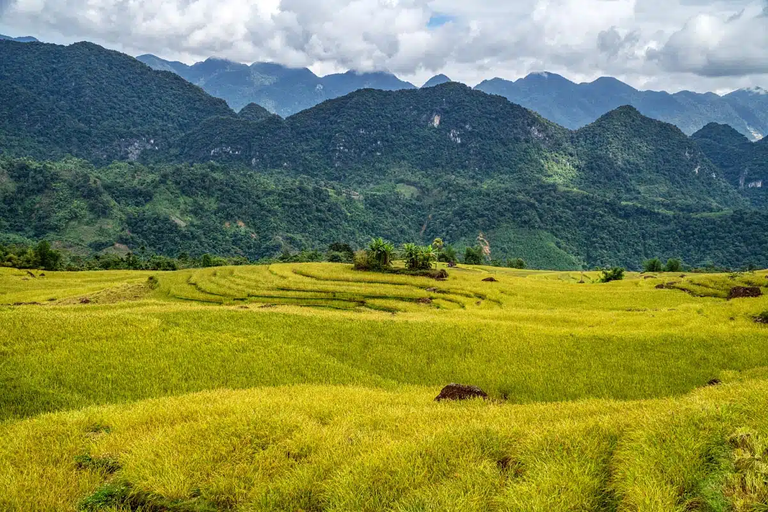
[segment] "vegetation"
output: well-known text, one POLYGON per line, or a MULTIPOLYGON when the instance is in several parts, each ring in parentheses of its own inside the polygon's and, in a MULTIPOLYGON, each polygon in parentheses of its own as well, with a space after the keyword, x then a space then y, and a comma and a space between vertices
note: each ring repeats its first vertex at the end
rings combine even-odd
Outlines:
MULTIPOLYGON (((722 153, 733 151, 733 159, 712 156, 674 127, 648 119, 629 107, 619 109, 573 133, 503 99, 452 82, 418 90, 390 91, 363 90, 324 103, 283 120, 252 104, 237 116, 226 105, 170 73, 153 71, 130 57, 86 43, 67 46, 3 42, 0 120, 0 242, 31 245, 42 239, 82 255, 146 251, 173 258, 184 252, 196 259, 207 253, 253 261, 293 253, 320 251, 339 240, 359 249, 372 237, 384 236, 397 246, 408 241, 426 247, 436 236, 451 241, 453 247, 436 248, 438 259, 454 262, 474 247, 480 231, 492 250, 478 261, 503 265, 520 257, 531 268, 581 269, 617 265, 637 270, 647 254, 680 257, 693 266, 714 265, 733 268, 768 267, 767 212, 756 198, 765 189, 748 180, 742 190, 734 176, 761 159, 741 159, 741 147, 723 135, 722 153), (15 157, 30 156, 59 159, 48 163, 15 157), (67 153, 87 159, 64 158, 67 153)), ((220 67, 215 60, 202 67, 220 67)))
POLYGON ((653 259, 647 260, 643 263, 643 272, 661 272, 664 270, 664 266, 659 258, 651 258, 653 259))
POLYGON ((117 159, 137 158, 142 151, 155 151, 168 145, 172 139, 188 131, 208 117, 234 115, 223 100, 211 97, 195 86, 172 74, 156 72, 129 56, 84 42, 66 46, 37 43, 19 43, 0 40, 0 52, 3 57, 0 63, 0 147, 4 153, 42 158, 60 158, 69 154, 104 163, 117 159))
MULTIPOLYGON (((765 478, 759 463, 768 428, 762 409, 768 393, 768 347, 763 325, 753 319, 768 308, 767 298, 727 300, 656 287, 666 280, 631 273, 611 285, 579 284, 580 273, 531 271, 479 266, 455 268, 446 282, 404 275, 354 272, 348 265, 279 263, 270 265, 205 268, 176 271, 48 272, 33 279, 24 271, 0 268, 0 322, 4 327, 0 393, 0 507, 4 510, 131 510, 311 509, 364 510, 430 508, 437 510, 682 510, 705 506, 748 510, 765 501, 765 478), (448 382, 476 384, 492 396, 489 401, 435 403, 433 399, 448 382)), ((680 285, 717 290, 753 281, 768 284, 765 271, 752 274, 674 276, 680 285)), ((585 280, 597 282, 599 273, 588 272, 585 280)))
POLYGON ((624 279, 625 273, 625 269, 620 267, 613 267, 613 268, 602 270, 600 278, 600 283, 608 283, 614 281, 619 281, 624 279))

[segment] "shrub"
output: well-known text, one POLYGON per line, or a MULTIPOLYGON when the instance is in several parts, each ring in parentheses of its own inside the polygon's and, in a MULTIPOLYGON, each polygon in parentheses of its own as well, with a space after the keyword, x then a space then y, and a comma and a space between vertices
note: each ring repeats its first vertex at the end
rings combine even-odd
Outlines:
POLYGON ((526 265, 525 261, 521 258, 518 258, 514 259, 508 259, 505 265, 509 268, 521 269, 525 269, 526 265))
POLYGON ((364 250, 361 250, 354 253, 353 260, 353 268, 356 270, 370 270, 369 258, 368 251, 364 250))
POLYGON ((625 269, 620 267, 612 267, 614 268, 602 270, 602 275, 600 279, 600 283, 607 283, 612 281, 616 281, 623 280, 625 271, 625 269))
POLYGON ((655 258, 647 260, 643 263, 643 268, 644 272, 659 272, 663 271, 664 266, 659 258, 655 258))
POLYGON ((667 272, 678 272, 682 271, 682 260, 674 258, 670 258, 667 262, 664 269, 667 272))

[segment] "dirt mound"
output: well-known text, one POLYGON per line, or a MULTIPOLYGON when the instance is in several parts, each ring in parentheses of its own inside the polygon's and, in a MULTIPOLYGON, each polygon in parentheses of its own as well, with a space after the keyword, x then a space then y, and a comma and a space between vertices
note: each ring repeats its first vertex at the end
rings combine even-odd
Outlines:
POLYGON ((452 383, 444 387, 434 401, 452 400, 450 401, 459 400, 464 400, 474 398, 480 398, 487 399, 488 395, 481 389, 475 386, 465 385, 452 383))
POLYGON ((431 305, 432 303, 432 299, 427 297, 422 297, 417 300, 417 303, 427 305, 431 305))
POLYGON ((742 298, 752 298, 759 297, 763 295, 761 288, 757 287, 733 287, 730 291, 728 295, 729 300, 733 299, 742 298))
POLYGON ((484 282, 498 282, 498 280, 493 277, 489 277, 482 280, 484 282))

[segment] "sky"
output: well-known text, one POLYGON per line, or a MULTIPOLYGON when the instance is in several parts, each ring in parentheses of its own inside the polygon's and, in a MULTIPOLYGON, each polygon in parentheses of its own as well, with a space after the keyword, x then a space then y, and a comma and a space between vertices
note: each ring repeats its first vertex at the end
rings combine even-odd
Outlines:
POLYGON ((768 0, 147 0, 0 0, 0 33, 13 36, 32 35, 44 41, 65 44, 85 40, 134 55, 150 53, 166 59, 191 63, 213 56, 243 62, 270 61, 296 67, 308 67, 320 75, 348 70, 393 72, 419 86, 438 72, 470 85, 495 77, 515 80, 532 72, 556 72, 576 82, 591 81, 601 76, 614 76, 640 89, 725 92, 744 87, 768 87, 768 0))

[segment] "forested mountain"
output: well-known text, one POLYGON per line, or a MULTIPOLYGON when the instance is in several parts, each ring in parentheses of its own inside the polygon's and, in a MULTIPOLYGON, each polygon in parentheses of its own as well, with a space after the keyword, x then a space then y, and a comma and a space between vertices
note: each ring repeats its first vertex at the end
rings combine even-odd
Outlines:
POLYGON ((204 91, 173 74, 154 71, 129 56, 88 43, 79 43, 68 46, 0 41, 0 146, 5 153, 30 155, 40 158, 56 158, 70 154, 101 162, 119 158, 135 159, 144 150, 154 150, 212 116, 234 115, 224 101, 207 95, 204 91))
POLYGON ((546 118, 570 129, 576 129, 587 125, 606 113, 624 105, 632 105, 646 116, 673 124, 689 135, 711 122, 727 124, 751 138, 759 138, 768 133, 768 95, 759 94, 755 91, 738 91, 723 97, 713 93, 702 94, 686 91, 673 94, 654 91, 639 91, 614 78, 604 77, 589 83, 576 84, 559 75, 551 73, 534 73, 514 82, 497 78, 480 83, 476 88, 488 93, 501 95, 513 102, 536 111, 546 118))
POLYGON ((745 201, 726 180, 721 170, 709 160, 695 142, 686 136, 675 126, 648 118, 640 114, 634 107, 624 106, 610 112, 591 124, 577 131, 575 137, 582 165, 579 176, 571 181, 580 188, 596 194, 605 195, 662 210, 689 211, 713 211, 747 206, 745 201))
POLYGON ((202 163, 211 160, 263 170, 275 169, 358 185, 389 179, 407 181, 416 173, 435 180, 448 175, 475 180, 500 180, 529 187, 544 182, 654 208, 682 211, 710 211, 747 206, 743 198, 725 180, 721 171, 707 159, 695 143, 674 126, 644 117, 634 107, 621 107, 574 134, 498 96, 492 96, 453 82, 418 90, 393 92, 362 90, 270 124, 249 125, 219 118, 182 137, 164 160, 168 162, 179 160, 202 163))
POLYGON ((387 73, 362 73, 350 72, 319 77, 306 68, 291 68, 271 63, 256 63, 249 65, 213 58, 190 66, 179 62, 166 61, 153 55, 143 55, 136 58, 154 69, 174 72, 202 88, 211 95, 225 99, 233 109, 239 110, 249 103, 256 103, 281 116, 286 117, 315 105, 325 100, 339 97, 363 88, 374 88, 384 90, 413 89, 413 85, 387 73))
POLYGON ((724 175, 734 189, 740 190, 742 194, 758 205, 768 205, 768 139, 752 142, 729 126, 712 123, 695 133, 692 137, 711 161, 723 171, 724 175))
POLYGON ((636 268, 645 257, 683 257, 689 264, 768 265, 768 210, 733 181, 739 171, 747 153, 768 148, 768 142, 750 143, 732 130, 719 135, 712 125, 692 139, 672 125, 646 118, 633 107, 620 107, 575 133, 507 100, 452 82, 419 89, 392 91, 365 89, 328 101, 284 119, 255 104, 246 104, 239 114, 176 75, 153 70, 129 57, 85 43, 68 47, 0 42, 0 110, 0 237, 0 241, 47 239, 80 251, 137 250, 141 247, 170 255, 211 253, 255 257, 273 256, 282 251, 321 248, 334 241, 360 246, 373 236, 383 236, 398 244, 408 241, 427 242, 438 235, 460 248, 475 244, 480 233, 491 243, 492 258, 521 257, 534 267, 578 268, 618 264, 636 268), (706 140, 718 142, 719 154, 706 145, 706 140), (24 155, 53 161, 46 164, 26 159, 24 155), (67 153, 83 159, 62 158, 67 153))

